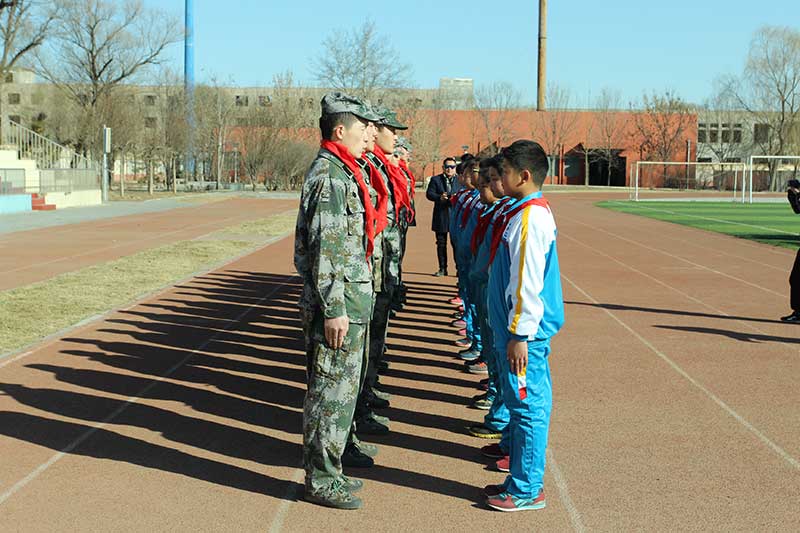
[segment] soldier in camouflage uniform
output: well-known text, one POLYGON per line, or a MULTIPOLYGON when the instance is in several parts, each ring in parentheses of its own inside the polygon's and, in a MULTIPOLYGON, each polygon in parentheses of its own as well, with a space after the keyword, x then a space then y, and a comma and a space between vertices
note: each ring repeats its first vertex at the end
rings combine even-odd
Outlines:
POLYGON ((400 259, 400 233, 399 220, 405 216, 405 211, 398 213, 395 186, 391 177, 387 154, 393 153, 397 137, 396 130, 408 129, 398 121, 394 113, 385 108, 375 108, 382 118, 377 124, 378 130, 375 149, 365 156, 379 171, 389 194, 387 209, 388 224, 382 234, 382 244, 383 258, 381 287, 376 296, 374 314, 370 325, 369 360, 365 386, 359 399, 359 415, 357 425, 361 434, 388 434, 388 427, 385 420, 375 416, 371 409, 389 407, 389 402, 385 394, 375 388, 378 380, 377 371, 382 362, 385 346, 389 315, 393 299, 399 285, 400 259))
POLYGON ((415 217, 416 211, 414 196, 415 191, 416 181, 408 166, 412 149, 411 143, 406 137, 398 136, 397 146, 395 152, 399 165, 407 182, 407 192, 410 202, 410 216, 406 219, 405 223, 401 228, 401 252, 400 283, 395 302, 394 309, 401 310, 406 301, 407 286, 403 283, 402 270, 402 261, 405 255, 408 229, 410 227, 416 226, 416 221, 415 217))
POLYGON ((368 331, 373 305, 373 276, 370 265, 373 240, 374 211, 363 175, 355 160, 366 147, 368 121, 378 120, 368 107, 358 100, 341 93, 329 93, 323 98, 320 125, 323 139, 322 148, 306 174, 301 197, 295 236, 295 266, 304 283, 300 304, 306 346, 308 387, 304 404, 303 443, 303 463, 305 471, 305 497, 308 501, 342 509, 355 509, 361 507, 361 500, 351 494, 360 488, 363 482, 343 476, 341 460, 353 421, 353 414, 366 360, 368 331))

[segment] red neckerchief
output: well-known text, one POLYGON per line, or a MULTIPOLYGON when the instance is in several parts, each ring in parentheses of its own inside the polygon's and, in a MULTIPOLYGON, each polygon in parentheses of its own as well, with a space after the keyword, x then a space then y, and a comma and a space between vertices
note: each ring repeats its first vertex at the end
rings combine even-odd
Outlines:
POLYGON ((454 207, 459 200, 460 197, 464 195, 464 193, 468 192, 468 190, 466 189, 462 189, 454 194, 454 195, 450 197, 451 206, 454 207))
POLYGON ((479 195, 468 198, 465 202, 464 207, 461 215, 460 228, 463 229, 466 227, 467 221, 469 217, 474 209, 476 205, 480 203, 479 195))
POLYGON ((382 162, 386 169, 393 188, 393 192, 395 209, 396 220, 399 220, 401 209, 405 207, 408 212, 411 208, 407 190, 407 181, 399 166, 390 164, 383 150, 376 144, 373 150, 373 154, 382 162))
POLYGON ((361 173, 361 168, 345 146, 339 143, 327 140, 322 140, 321 147, 331 153, 344 163, 347 168, 353 173, 360 192, 365 211, 365 232, 367 239, 366 258, 369 259, 372 255, 374 248, 374 243, 376 212, 371 200, 368 187, 361 173))
POLYGON ((507 226, 511 219, 520 211, 532 205, 536 205, 550 210, 549 203, 543 198, 533 198, 512 207, 509 212, 504 214, 497 222, 494 227, 492 236, 490 256, 490 264, 492 263, 499 247, 500 242, 507 226))
POLYGON ((377 194, 378 203, 376 207, 376 213, 375 236, 379 235, 388 225, 388 217, 387 212, 389 192, 379 170, 377 169, 367 157, 362 156, 362 160, 366 162, 370 178, 370 184, 377 194))
POLYGON ((486 234, 491 223, 499 213, 505 206, 510 199, 510 197, 506 197, 501 199, 494 209, 488 209, 480 215, 475 231, 473 233, 471 241, 471 250, 473 255, 477 255, 478 249, 486 234))
POLYGON ((408 177, 410 184, 410 199, 413 200, 415 196, 416 178, 412 173, 406 161, 401 159, 399 163, 400 168, 404 170, 408 177))

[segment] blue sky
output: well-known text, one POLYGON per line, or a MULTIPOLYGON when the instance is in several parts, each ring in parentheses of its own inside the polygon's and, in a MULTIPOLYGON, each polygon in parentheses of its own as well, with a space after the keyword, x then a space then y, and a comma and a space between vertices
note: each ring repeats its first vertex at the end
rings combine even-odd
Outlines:
MULTIPOLYGON (((439 0, 392 2, 349 1, 338 4, 316 0, 295 1, 231 0, 224 2, 195 0, 196 40, 196 69, 198 82, 212 75, 241 86, 268 85, 275 73, 290 70, 301 83, 314 84, 311 60, 320 53, 322 40, 335 30, 348 29, 370 19, 412 67, 412 80, 415 87, 436 87, 440 77, 473 77, 478 84, 507 80, 524 93, 525 102, 535 101, 538 1, 532 0, 472 1, 439 0)), ((676 0, 651 2, 639 0, 550 0, 548 18, 548 81, 570 88, 576 106, 585 107, 605 86, 620 90, 624 103, 639 98, 644 91, 672 89, 691 102, 699 103, 711 93, 713 80, 720 75, 741 72, 753 32, 762 25, 786 25, 800 29, 800 11, 795 0, 676 0)), ((179 15, 182 22, 184 0, 145 0, 146 4, 179 15)), ((168 55, 176 70, 182 70, 183 45, 174 45, 168 55)))

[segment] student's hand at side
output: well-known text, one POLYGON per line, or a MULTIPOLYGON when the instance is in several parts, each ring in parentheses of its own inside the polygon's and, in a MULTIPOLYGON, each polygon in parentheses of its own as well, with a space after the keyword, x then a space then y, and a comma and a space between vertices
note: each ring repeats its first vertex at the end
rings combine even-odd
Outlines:
POLYGON ((330 348, 335 349, 339 349, 342 347, 349 328, 349 319, 346 315, 341 317, 325 319, 324 324, 324 332, 325 338, 330 348))
POLYGON ((518 375, 526 369, 528 361, 528 350, 527 341, 520 341, 512 338, 507 345, 507 356, 512 373, 518 375))

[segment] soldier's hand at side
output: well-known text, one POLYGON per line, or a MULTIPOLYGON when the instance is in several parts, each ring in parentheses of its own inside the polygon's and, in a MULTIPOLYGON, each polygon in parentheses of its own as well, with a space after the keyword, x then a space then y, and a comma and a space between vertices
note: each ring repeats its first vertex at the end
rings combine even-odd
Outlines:
POLYGON ((324 324, 324 335, 329 346, 333 349, 339 349, 342 347, 349 328, 349 319, 346 315, 337 318, 325 319, 324 324))
POLYGON ((513 339, 507 343, 507 357, 510 364, 511 373, 518 375, 526 369, 528 360, 528 351, 527 342, 513 339))

